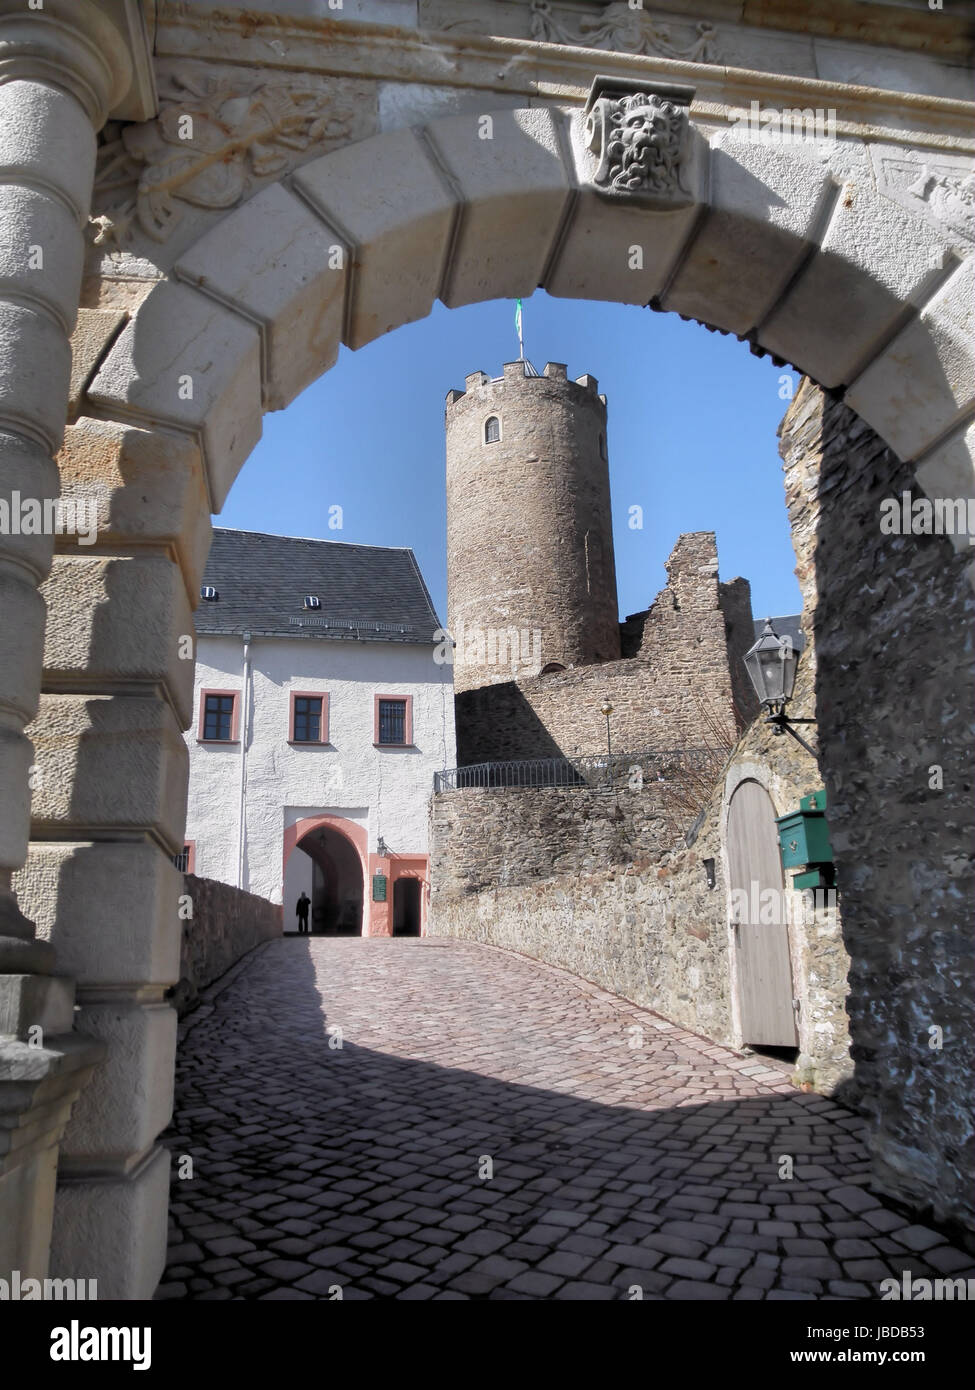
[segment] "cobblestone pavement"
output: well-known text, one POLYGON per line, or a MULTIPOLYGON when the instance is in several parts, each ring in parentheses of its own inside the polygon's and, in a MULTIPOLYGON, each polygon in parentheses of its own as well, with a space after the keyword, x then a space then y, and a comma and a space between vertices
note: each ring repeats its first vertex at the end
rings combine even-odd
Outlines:
POLYGON ((194 1176, 173 1181, 170 1259, 158 1297, 292 1299, 342 1298, 457 1299, 627 1299, 715 1299, 877 1298, 884 1277, 975 1277, 971 1256, 884 1204, 866 1188, 868 1165, 855 1115, 827 1098, 796 1093, 781 1070, 707 1042, 572 976, 512 954, 460 941, 295 938, 278 941, 250 957, 225 989, 192 1017, 179 1052, 176 1118, 166 1138, 174 1157, 190 1155, 194 1176), (792 1180, 779 1176, 784 1155, 794 1160, 792 1180))

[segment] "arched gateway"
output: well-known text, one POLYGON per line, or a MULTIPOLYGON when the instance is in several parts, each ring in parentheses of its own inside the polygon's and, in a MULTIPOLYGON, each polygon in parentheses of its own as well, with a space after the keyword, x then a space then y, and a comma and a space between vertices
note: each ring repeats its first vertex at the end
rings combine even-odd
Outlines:
MULTIPOLYGON (((668 309, 747 339, 840 395, 914 471, 919 489, 937 499, 972 496, 972 108, 964 101, 690 61, 675 49, 593 53, 536 24, 532 40, 441 29, 416 34, 415 6, 384 6, 380 24, 313 20, 287 2, 244 21, 228 7, 48 0, 42 13, 0 0, 0 202, 26 248, 45 247, 45 273, 5 246, 0 293, 7 357, 0 383, 4 489, 97 508, 97 547, 79 535, 43 536, 0 534, 0 777, 0 969, 7 970, 5 1077, 59 1078, 51 1100, 35 1093, 23 1104, 50 1107, 42 1141, 3 1168, 0 1213, 27 1210, 2 1253, 33 1274, 47 1261, 55 1142, 81 1089, 61 1145, 51 1273, 97 1275, 102 1297, 148 1295, 164 1253, 168 1157, 155 1141, 170 1114, 175 1028, 163 991, 175 977, 179 875, 170 858, 182 848, 193 665, 179 654, 197 601, 210 521, 260 434, 263 411, 283 408, 338 355, 429 313, 436 298, 451 307, 535 290, 668 309), (748 116, 756 99, 764 109, 831 112, 831 129, 776 139, 748 116), (95 185, 95 234, 80 295, 97 132, 111 112, 95 185), (59 971, 77 980, 82 1008, 73 1034, 70 985, 51 976, 54 945, 59 971), (26 1054, 27 1026, 41 1018, 47 1047, 26 1054), (158 19, 154 54, 143 25, 158 19)), ((919 980, 911 1008, 879 1027, 865 972, 854 972, 850 1011, 865 1084, 877 1088, 874 1142, 889 1178, 937 1135, 959 1133, 958 1105, 938 1091, 932 1113, 885 1126, 885 1046, 938 1016, 938 990, 919 980)), ((840 881, 856 872, 857 814, 831 793, 840 881)), ((877 903, 849 928, 854 965, 891 920, 877 903)), ((930 1157, 930 1186, 966 1187, 956 1155, 930 1157)), ((849 751, 828 740, 821 753, 828 787, 849 751)))

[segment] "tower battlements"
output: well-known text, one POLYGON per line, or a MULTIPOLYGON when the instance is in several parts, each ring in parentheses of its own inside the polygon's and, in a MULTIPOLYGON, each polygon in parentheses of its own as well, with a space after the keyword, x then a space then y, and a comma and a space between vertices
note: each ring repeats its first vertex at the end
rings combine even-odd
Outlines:
POLYGON ((561 381, 577 386, 606 405, 606 397, 598 393, 598 380, 590 374, 584 374, 570 382, 567 364, 547 362, 541 375, 528 375, 525 370, 525 364, 521 359, 503 364, 501 376, 492 378, 482 371, 477 371, 466 376, 464 389, 451 389, 446 396, 446 405, 448 409, 478 389, 509 382, 522 382, 561 381))

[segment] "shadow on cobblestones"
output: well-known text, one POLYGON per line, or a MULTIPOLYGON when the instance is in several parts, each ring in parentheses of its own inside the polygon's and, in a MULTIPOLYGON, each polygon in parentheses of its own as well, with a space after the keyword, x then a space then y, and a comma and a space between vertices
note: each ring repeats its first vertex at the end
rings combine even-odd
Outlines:
POLYGON ((164 1138, 174 1156, 171 1245, 160 1298, 655 1299, 876 1298, 883 1278, 971 1276, 971 1257, 884 1204, 866 1189, 868 1163, 857 1116, 829 1099, 794 1092, 781 1073, 707 1042, 589 984, 516 955, 455 941, 312 940, 279 941, 254 956, 180 1042, 174 1123, 164 1138), (181 1156, 192 1158, 193 1178, 178 1177, 181 1156))

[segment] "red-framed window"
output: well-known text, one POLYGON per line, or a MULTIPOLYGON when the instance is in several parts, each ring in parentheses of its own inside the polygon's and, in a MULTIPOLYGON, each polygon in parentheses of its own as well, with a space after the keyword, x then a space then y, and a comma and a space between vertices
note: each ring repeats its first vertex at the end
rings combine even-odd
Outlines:
POLYGON ((240 692, 231 690, 202 689, 200 695, 198 742, 234 742, 238 741, 240 700, 240 692))
POLYGON ((400 747, 413 745, 412 715, 412 696, 407 696, 392 694, 375 694, 374 699, 374 742, 377 747, 400 747))
POLYGON ((328 720, 329 716, 329 698, 327 693, 320 691, 291 691, 290 695, 289 710, 289 742, 295 744, 327 744, 329 740, 328 720))
POLYGON ((196 842, 192 840, 185 840, 182 852, 173 857, 174 864, 182 873, 195 874, 195 860, 196 842))

